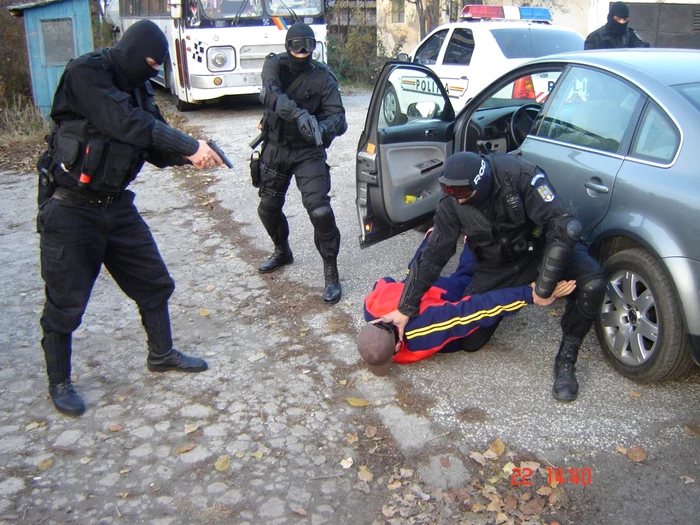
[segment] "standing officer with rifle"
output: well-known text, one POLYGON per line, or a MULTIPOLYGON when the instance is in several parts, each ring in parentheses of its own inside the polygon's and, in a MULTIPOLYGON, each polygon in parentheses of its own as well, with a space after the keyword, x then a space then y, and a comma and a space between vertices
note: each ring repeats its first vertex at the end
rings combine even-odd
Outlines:
POLYGON ((191 163, 200 169, 222 166, 222 158, 206 142, 197 140, 168 126, 155 104, 148 80, 156 75, 167 56, 168 46, 165 36, 156 24, 145 19, 129 27, 117 45, 81 56, 68 64, 57 88, 51 113, 54 124, 47 151, 39 160, 39 209, 37 227, 40 234, 41 272, 45 285, 46 300, 41 322, 50 396, 58 412, 76 416, 85 412, 85 405, 71 382, 72 334, 80 324, 94 284, 103 264, 121 288, 138 306, 148 343, 147 368, 153 372, 200 372, 207 369, 207 363, 202 359, 185 355, 173 348, 167 300, 174 291, 174 285, 149 229, 134 204, 134 193, 126 189, 146 162, 162 167, 191 163))
POLYGON ((263 87, 259 97, 265 108, 261 135, 251 146, 263 141, 262 153, 258 162, 251 163, 253 183, 259 190, 260 202, 257 210, 262 223, 274 244, 274 251, 267 261, 258 268, 261 273, 271 272, 293 262, 293 255, 288 242, 289 226, 283 209, 292 174, 302 195, 302 201, 314 228, 314 242, 324 262, 325 287, 322 300, 330 304, 337 303, 342 295, 336 260, 340 245, 340 235, 330 203, 330 169, 326 163, 326 150, 334 139, 346 132, 347 126, 337 79, 327 66, 311 59, 316 43, 314 32, 307 24, 296 22, 287 32, 285 45, 287 53, 268 55, 262 70, 263 87))

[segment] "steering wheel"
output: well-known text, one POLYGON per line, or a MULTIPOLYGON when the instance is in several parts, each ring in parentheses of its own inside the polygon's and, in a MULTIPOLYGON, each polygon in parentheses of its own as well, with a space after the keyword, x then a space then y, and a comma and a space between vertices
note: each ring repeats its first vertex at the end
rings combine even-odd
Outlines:
POLYGON ((514 147, 511 149, 517 149, 524 141, 532 127, 535 119, 540 111, 541 105, 534 103, 525 104, 517 109, 511 116, 509 129, 510 135, 514 143, 514 147))

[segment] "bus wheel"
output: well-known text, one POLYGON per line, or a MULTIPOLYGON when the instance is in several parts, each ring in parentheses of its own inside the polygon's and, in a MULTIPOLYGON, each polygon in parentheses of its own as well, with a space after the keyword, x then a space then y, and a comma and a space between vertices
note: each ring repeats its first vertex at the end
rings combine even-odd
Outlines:
POLYGON ((178 97, 176 100, 176 108, 181 112, 186 112, 194 110, 196 107, 196 105, 182 100, 178 97))

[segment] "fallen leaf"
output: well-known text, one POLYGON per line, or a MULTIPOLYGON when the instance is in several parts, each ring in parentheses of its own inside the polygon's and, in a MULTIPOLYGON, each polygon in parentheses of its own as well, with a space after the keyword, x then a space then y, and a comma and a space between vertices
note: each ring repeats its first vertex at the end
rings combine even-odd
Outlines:
POLYGON ((291 509, 293 513, 303 516, 305 516, 308 514, 306 510, 302 508, 293 508, 291 509))
POLYGON ((123 474, 131 472, 132 468, 130 467, 124 467, 118 472, 121 474, 123 474))
POLYGON ((126 499, 128 497, 129 493, 127 492, 119 492, 121 493, 117 493, 117 496, 123 499, 126 499))
POLYGON ((544 498, 540 497, 535 497, 522 506, 521 509, 524 514, 530 515, 537 514, 541 511, 545 504, 544 498))
POLYGON ((544 486, 537 490, 537 494, 541 495, 542 496, 547 496, 552 492, 552 488, 548 486, 544 486))
POLYGON ((307 327, 303 327, 301 328, 300 329, 300 333, 304 333, 309 331, 309 328, 307 327))
POLYGON ((161 490, 161 485, 155 483, 150 485, 149 490, 150 493, 155 493, 161 490))
POLYGON ((358 476, 358 478, 363 481, 368 482, 372 480, 374 476, 373 475, 369 470, 367 466, 363 465, 359 467, 358 476))
POLYGON ((370 493, 370 489, 368 484, 367 483, 363 481, 359 481, 352 487, 356 489, 362 491, 366 493, 370 493))
POLYGON ((185 427, 185 433, 188 434, 195 432, 201 425, 202 424, 186 424, 185 427))
POLYGON ((510 476, 511 475, 514 468, 516 468, 514 464, 511 462, 507 462, 503 467, 502 471, 510 476))
POLYGON ((508 494, 506 497, 504 507, 505 512, 509 512, 513 510, 517 507, 517 498, 512 494, 508 494))
POLYGON ((121 431, 123 427, 119 425, 112 425, 108 427, 108 430, 111 432, 117 432, 121 431))
POLYGON ((688 484, 696 482, 694 481, 696 480, 688 476, 682 475, 684 476, 680 476, 680 480, 681 478, 684 482, 684 484, 688 484))
POLYGON ((639 398, 643 395, 640 392, 636 391, 631 391, 630 394, 631 397, 634 398, 639 398))
POLYGON ((353 464, 354 463, 352 458, 350 457, 349 457, 340 461, 340 465, 345 469, 349 469, 353 464))
POLYGON ((241 458, 245 456, 245 451, 241 450, 236 452, 235 455, 237 458, 241 458))
POLYGON ((440 461, 441 466, 445 468, 449 468, 451 464, 449 458, 445 457, 441 457, 439 461, 440 461))
POLYGON ((118 400, 119 402, 123 402, 126 398, 126 396, 122 396, 124 395, 120 396, 119 395, 118 400))
POLYGON ((531 461, 521 461, 520 466, 521 470, 528 469, 529 469, 534 473, 540 468, 541 464, 537 462, 531 461))
POLYGON ((409 469, 401 468, 399 471, 400 477, 404 479, 407 478, 412 477, 414 473, 414 469, 409 469))
POLYGON ((504 505, 502 498, 497 494, 489 494, 488 496, 491 501, 487 507, 487 511, 499 512, 504 505))
POLYGON ((202 308, 198 312, 201 317, 206 317, 210 315, 210 311, 208 309, 202 308))
POLYGON ((375 426, 367 426, 365 430, 365 435, 370 438, 374 437, 377 433, 377 427, 375 426))
POLYGON ((626 448, 619 446, 618 446, 614 449, 619 453, 625 455, 626 455, 628 450, 626 448))
POLYGON ((218 471, 224 471, 228 469, 230 465, 230 459, 229 455, 221 455, 223 456, 219 456, 219 457, 215 463, 215 469, 218 471))
POLYGON ((498 439, 497 439, 491 443, 487 452, 491 451, 491 452, 495 454, 495 457, 500 457, 505 451, 505 446, 502 440, 498 439))
POLYGON ((343 380, 339 380, 338 383, 342 385, 346 385, 348 382, 348 380, 344 379, 343 380))
POLYGON ((471 507, 472 512, 478 513, 483 512, 487 508, 485 505, 478 503, 474 504, 471 507))
POLYGON ((81 457, 80 462, 82 464, 87 464, 91 462, 93 458, 85 456, 87 457, 81 457))
POLYGON ((565 507, 569 505, 569 498, 567 493, 562 486, 554 489, 549 495, 548 498, 549 505, 556 507, 556 508, 565 507))
POLYGON ((351 398, 346 398, 346 400, 351 406, 358 407, 365 407, 370 405, 369 401, 363 399, 350 397, 351 398))
POLYGON ((393 517, 397 510, 387 505, 383 505, 382 508, 382 513, 385 517, 389 518, 393 517))
POLYGON ((195 444, 190 444, 179 447, 177 447, 174 452, 176 454, 180 455, 188 452, 195 448, 195 444))
POLYGON ((262 451, 258 450, 256 452, 252 453, 251 452, 251 456, 256 458, 257 459, 261 459, 263 458, 263 454, 262 451))
POLYGON ((359 439, 358 435, 359 434, 356 433, 348 435, 346 439, 347 443, 351 444, 357 442, 359 439))
POLYGON ((683 430, 685 431, 692 436, 700 436, 700 426, 690 424, 686 424, 685 426, 684 424, 683 430))
POLYGON ((474 452, 470 452, 469 457, 471 458, 478 463, 483 466, 485 466, 487 462, 485 457, 481 453, 473 451, 474 452))
POLYGON ((401 482, 397 480, 398 481, 394 481, 388 485, 387 486, 388 490, 392 491, 395 490, 399 489, 402 485, 402 483, 401 482))
POLYGON ((264 353, 260 353, 253 355, 248 358, 248 361, 253 362, 254 362, 258 361, 262 359, 267 355, 264 353))
POLYGON ((39 427, 40 426, 39 422, 35 421, 34 421, 25 426, 25 431, 30 431, 39 427))
POLYGON ((495 524, 498 525, 508 522, 510 520, 506 514, 502 513, 497 513, 495 524))
POLYGON ((50 457, 41 461, 38 466, 38 470, 43 471, 44 471, 50 468, 54 463, 54 458, 50 457))
POLYGON ((647 459, 647 455, 644 449, 638 446, 635 446, 628 450, 627 455, 633 462, 641 462, 647 459))

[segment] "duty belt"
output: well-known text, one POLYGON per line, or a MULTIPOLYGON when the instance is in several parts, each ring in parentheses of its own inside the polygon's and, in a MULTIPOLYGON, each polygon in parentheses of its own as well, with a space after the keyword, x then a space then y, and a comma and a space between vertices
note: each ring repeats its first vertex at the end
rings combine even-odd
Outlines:
POLYGON ((107 196, 89 195, 65 188, 58 187, 53 194, 54 198, 74 204, 78 204, 99 207, 108 207, 120 200, 121 194, 114 196, 107 196))

